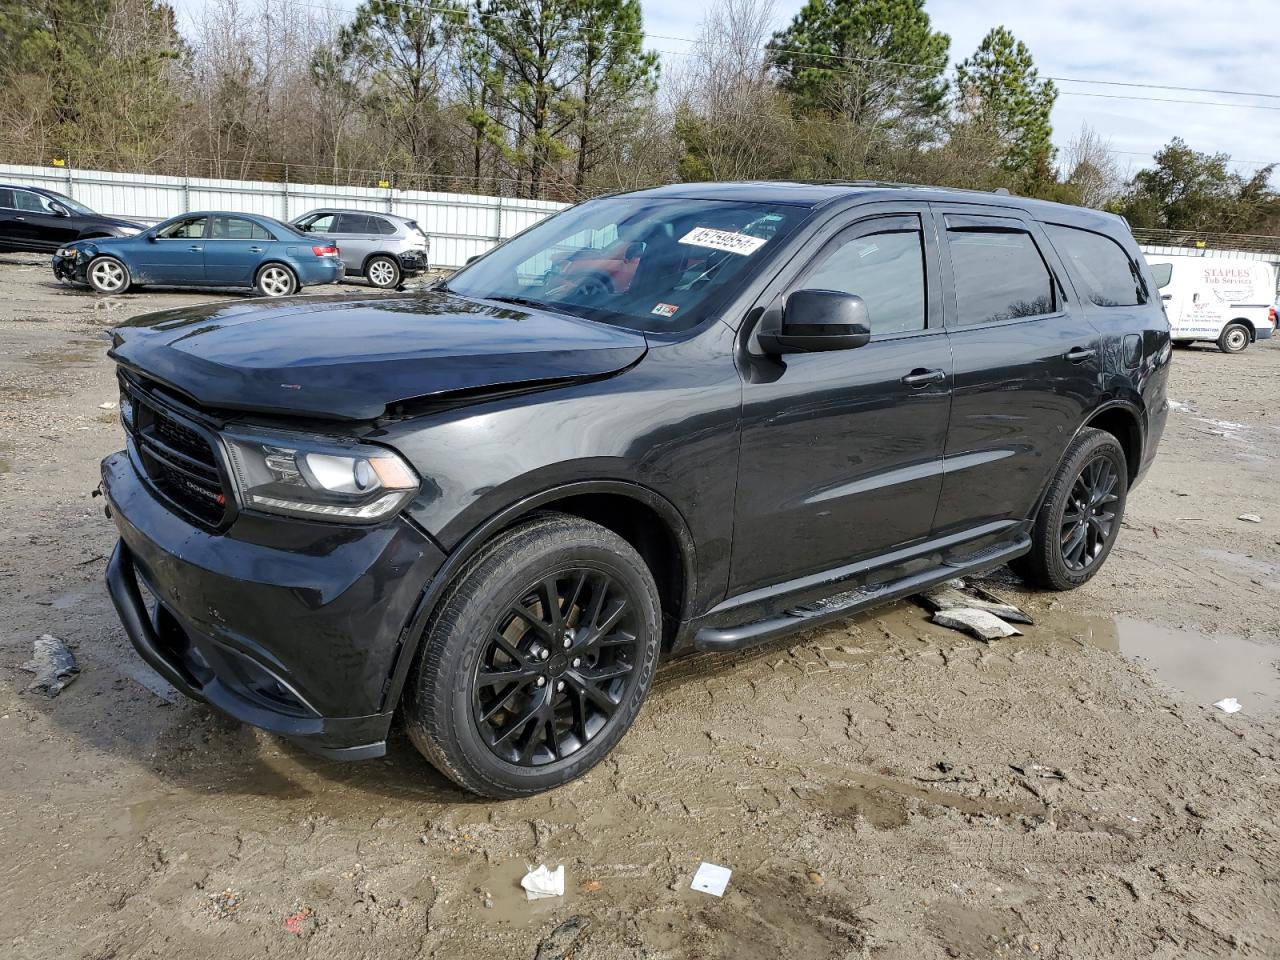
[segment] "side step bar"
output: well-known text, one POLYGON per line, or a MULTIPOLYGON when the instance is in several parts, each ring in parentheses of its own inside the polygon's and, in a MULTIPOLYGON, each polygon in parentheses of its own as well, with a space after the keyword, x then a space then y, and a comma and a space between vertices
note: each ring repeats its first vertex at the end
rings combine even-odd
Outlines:
POLYGON ((876 586, 856 589, 797 606, 775 617, 733 627, 698 629, 692 645, 699 651, 725 651, 741 649, 811 629, 871 607, 917 593, 948 580, 989 570, 1026 553, 1030 547, 1030 537, 1023 536, 1006 546, 989 549, 959 562, 955 561, 876 586))

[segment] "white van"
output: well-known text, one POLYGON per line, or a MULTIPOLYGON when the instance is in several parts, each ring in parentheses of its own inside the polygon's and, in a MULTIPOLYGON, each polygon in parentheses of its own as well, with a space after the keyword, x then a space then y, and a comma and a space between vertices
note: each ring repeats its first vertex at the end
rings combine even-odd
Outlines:
POLYGON ((1255 340, 1270 338, 1276 328, 1272 306, 1276 298, 1276 268, 1268 262, 1239 258, 1148 254, 1147 258, 1166 308, 1174 343, 1189 343, 1195 341, 1215 341, 1223 352, 1239 353, 1255 340))

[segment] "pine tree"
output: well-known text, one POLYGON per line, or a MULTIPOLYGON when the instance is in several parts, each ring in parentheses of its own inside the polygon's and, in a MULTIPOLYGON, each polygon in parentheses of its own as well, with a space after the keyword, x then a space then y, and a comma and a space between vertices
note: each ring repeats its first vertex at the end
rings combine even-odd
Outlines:
POLYGON ((950 43, 948 35, 933 30, 922 0, 809 0, 786 29, 775 34, 770 47, 771 58, 782 87, 794 95, 799 109, 820 111, 865 128, 914 129, 940 116, 947 88, 943 79, 950 43))
POLYGON ((1051 80, 1040 80, 1029 49, 1002 26, 990 30, 972 56, 958 65, 956 84, 960 112, 963 118, 998 142, 1001 167, 1028 182, 1041 180, 1053 161, 1051 114, 1058 91, 1051 80))

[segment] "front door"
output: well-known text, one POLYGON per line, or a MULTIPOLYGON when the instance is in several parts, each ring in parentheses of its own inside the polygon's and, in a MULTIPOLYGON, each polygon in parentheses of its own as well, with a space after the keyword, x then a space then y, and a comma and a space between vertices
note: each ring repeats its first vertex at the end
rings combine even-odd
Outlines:
POLYGON ((172 221, 159 228, 152 241, 142 243, 137 257, 140 269, 135 279, 140 282, 199 285, 205 283, 204 250, 209 231, 209 218, 204 215, 196 215, 172 221))
POLYGON ((826 289, 858 294, 868 306, 871 341, 860 348, 822 353, 797 353, 761 362, 744 383, 740 460, 729 595, 738 595, 873 558, 929 537, 940 492, 944 449, 950 405, 951 352, 943 325, 936 252, 926 230, 927 210, 860 219, 833 236, 782 290, 826 289))
POLYGON ((945 204, 935 206, 944 273, 949 291, 947 324, 955 360, 951 421, 946 448, 946 465, 936 525, 938 536, 990 528, 995 539, 1007 539, 1013 526, 1029 520, 1061 456, 1099 394, 1100 338, 1079 303, 1068 300, 1065 270, 1039 224, 1008 209, 945 204))
POLYGON ((40 194, 20 189, 13 189, 15 210, 9 211, 15 224, 15 233, 22 245, 30 249, 44 251, 55 251, 59 246, 77 239, 78 230, 64 207, 61 213, 56 212, 52 200, 40 194))

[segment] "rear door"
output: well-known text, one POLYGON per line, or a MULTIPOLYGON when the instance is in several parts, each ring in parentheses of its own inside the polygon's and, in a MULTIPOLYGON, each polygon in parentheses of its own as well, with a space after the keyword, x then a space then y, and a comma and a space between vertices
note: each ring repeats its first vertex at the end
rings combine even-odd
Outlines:
POLYGON ((994 539, 1007 539, 1008 527, 1029 519, 1054 468, 1100 390, 1100 341, 1080 305, 1068 299, 1066 272, 1039 225, 1017 210, 937 203, 933 208, 942 250, 941 262, 947 289, 947 324, 954 356, 954 385, 944 473, 935 531, 940 536, 990 528, 994 539))
POLYGON ((791 277, 783 276, 765 297, 771 311, 794 289, 822 288, 857 294, 868 304, 872 340, 861 348, 821 353, 798 353, 760 363, 760 371, 745 377, 730 594, 737 595, 880 556, 929 536, 938 500, 950 398, 951 354, 943 324, 936 249, 926 230, 928 209, 895 207, 878 216, 856 215, 791 277))
POLYGON ((206 282, 204 251, 209 232, 209 216, 195 215, 176 220, 162 226, 155 235, 154 241, 143 241, 137 245, 138 269, 134 273, 137 281, 167 284, 188 284, 199 285, 206 282))
POLYGON ((359 213, 343 213, 338 216, 336 239, 340 250, 340 255, 349 272, 362 273, 365 258, 379 246, 381 236, 371 216, 359 213))
POLYGON ((17 233, 18 222, 16 218, 19 214, 15 207, 14 192, 11 188, 3 187, 0 191, 0 249, 17 249, 21 247, 17 233))
POLYGON ((250 286, 253 282, 255 273, 269 247, 275 243, 275 238, 262 226, 248 218, 220 215, 213 217, 211 237, 205 244, 204 255, 206 282, 219 285, 250 286))

